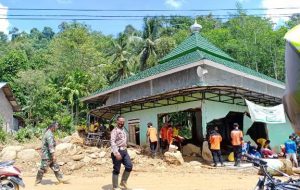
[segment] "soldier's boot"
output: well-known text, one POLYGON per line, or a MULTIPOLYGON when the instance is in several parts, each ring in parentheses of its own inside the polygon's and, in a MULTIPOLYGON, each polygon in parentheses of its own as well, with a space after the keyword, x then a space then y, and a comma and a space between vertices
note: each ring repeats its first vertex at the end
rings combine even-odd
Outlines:
POLYGON ((67 183, 67 181, 63 178, 63 174, 59 171, 54 171, 54 173, 56 177, 60 184, 61 183, 67 183))
POLYGON ((131 172, 125 171, 124 170, 121 180, 120 187, 126 189, 128 189, 127 181, 129 177, 130 173, 131 172))
POLYGON ((119 176, 115 174, 112 175, 112 180, 113 190, 121 190, 118 185, 118 178, 119 176))
POLYGON ((36 178, 35 185, 40 184, 42 180, 44 173, 44 171, 42 170, 38 170, 38 172, 36 178))

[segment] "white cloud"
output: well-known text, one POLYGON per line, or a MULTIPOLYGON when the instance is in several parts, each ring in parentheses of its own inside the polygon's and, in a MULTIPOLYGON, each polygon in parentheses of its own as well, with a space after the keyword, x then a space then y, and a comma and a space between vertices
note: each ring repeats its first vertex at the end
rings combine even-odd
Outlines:
POLYGON ((0 22, 0 31, 5 33, 8 34, 9 20, 8 22, 7 15, 8 11, 8 7, 6 7, 1 4, 0 5, 0 19, 1 17, 0 22), (3 18, 5 19, 2 19, 3 18))
POLYGON ((71 4, 72 2, 72 0, 55 0, 60 4, 71 4))
POLYGON ((185 0, 165 0, 165 4, 168 6, 173 7, 171 8, 176 8, 177 9, 181 7, 184 1, 185 0))
POLYGON ((267 9, 266 12, 266 13, 271 20, 275 23, 277 23, 281 21, 285 21, 289 19, 288 17, 284 17, 283 15, 291 15, 295 13, 300 13, 300 0, 262 0, 262 7, 267 9), (283 9, 271 9, 273 8, 285 8, 283 9), (292 8, 298 8, 296 9, 290 9, 292 8))

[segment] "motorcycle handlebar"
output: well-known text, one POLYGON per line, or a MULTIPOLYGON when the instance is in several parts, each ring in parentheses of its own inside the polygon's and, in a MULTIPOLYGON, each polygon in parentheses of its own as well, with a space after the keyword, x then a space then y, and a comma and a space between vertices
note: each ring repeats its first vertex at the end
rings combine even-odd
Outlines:
POLYGON ((12 165, 16 162, 12 160, 13 161, 10 161, 0 162, 0 167, 3 167, 12 165))
POLYGON ((244 154, 244 155, 247 159, 247 161, 252 163, 257 166, 263 166, 267 165, 267 162, 263 160, 252 156, 248 154, 244 154))

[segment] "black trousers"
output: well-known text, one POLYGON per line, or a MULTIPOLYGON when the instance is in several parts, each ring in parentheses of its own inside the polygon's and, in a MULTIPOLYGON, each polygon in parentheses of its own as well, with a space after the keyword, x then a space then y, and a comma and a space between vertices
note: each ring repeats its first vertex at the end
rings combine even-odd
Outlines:
POLYGON ((168 142, 167 140, 164 140, 160 138, 160 148, 162 152, 167 151, 169 147, 168 142))
POLYGON ((242 151, 242 146, 240 145, 236 146, 233 146, 234 158, 236 163, 239 163, 241 161, 242 151))
POLYGON ((216 163, 217 165, 218 159, 220 163, 223 164, 223 158, 222 160, 221 150, 212 150, 211 149, 214 163, 215 165, 216 163))
POLYGON ((111 156, 113 164, 113 174, 118 175, 120 172, 121 165, 122 163, 125 167, 125 171, 130 172, 132 171, 133 164, 132 166, 131 160, 128 154, 127 150, 119 150, 120 155, 121 153, 122 158, 121 160, 117 160, 113 153, 111 153, 111 156))
POLYGON ((156 153, 157 143, 157 141, 153 142, 150 142, 150 146, 151 152, 153 155, 156 153))

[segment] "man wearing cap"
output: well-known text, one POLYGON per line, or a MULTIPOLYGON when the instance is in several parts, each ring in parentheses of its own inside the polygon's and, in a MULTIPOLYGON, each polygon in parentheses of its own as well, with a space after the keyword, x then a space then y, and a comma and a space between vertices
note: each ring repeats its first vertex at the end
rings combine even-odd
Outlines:
POLYGON ((111 133, 111 147, 112 151, 111 156, 113 164, 112 181, 113 188, 114 190, 118 190, 120 189, 118 185, 118 177, 120 172, 121 164, 125 165, 125 169, 122 175, 120 186, 122 188, 127 189, 127 181, 132 170, 132 165, 130 157, 127 151, 127 135, 124 128, 125 120, 125 118, 121 116, 120 115, 117 119, 117 127, 114 128, 111 133))
POLYGON ((222 137, 218 132, 218 128, 219 127, 215 126, 213 131, 211 133, 209 137, 210 147, 213 157, 214 167, 218 167, 217 166, 218 159, 220 161, 221 165, 222 166, 226 166, 223 164, 223 160, 222 158, 220 146, 222 141, 222 137))
POLYGON ((59 126, 57 122, 53 122, 47 129, 42 139, 42 145, 41 152, 42 150, 41 157, 41 164, 37 174, 35 183, 36 185, 40 183, 49 166, 53 171, 56 177, 59 182, 66 182, 63 180, 63 176, 61 172, 58 164, 56 163, 55 150, 56 143, 54 137, 53 132, 55 132, 58 127, 59 126))
POLYGON ((147 125, 148 129, 147 130, 147 136, 149 140, 150 146, 150 147, 152 158, 155 158, 156 156, 157 140, 158 142, 157 135, 157 129, 154 127, 153 126, 152 122, 149 122, 147 125))
POLYGON ((239 125, 238 123, 234 123, 233 125, 234 129, 231 132, 231 136, 233 148, 234 154, 235 163, 234 166, 240 166, 240 164, 242 153, 243 138, 243 134, 241 130, 239 130, 239 125))

